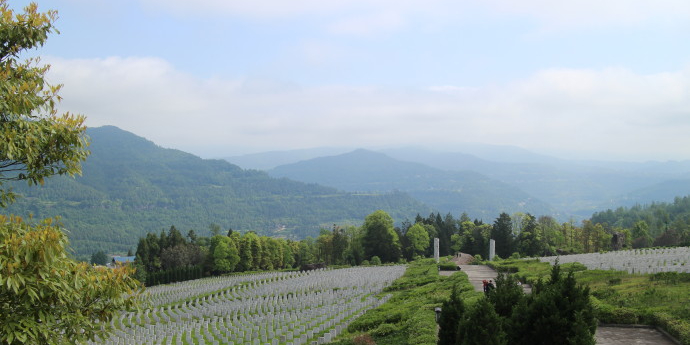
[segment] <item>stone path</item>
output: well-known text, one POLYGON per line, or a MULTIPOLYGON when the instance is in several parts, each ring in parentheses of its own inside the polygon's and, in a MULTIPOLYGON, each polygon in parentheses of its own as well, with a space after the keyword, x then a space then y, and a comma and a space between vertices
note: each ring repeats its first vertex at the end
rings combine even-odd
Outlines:
POLYGON ((599 345, 675 345, 676 343, 672 341, 655 329, 651 328, 639 328, 617 327, 611 327, 601 326, 597 328, 596 337, 596 344, 599 345))
MULTIPOLYGON (((676 343, 669 339, 664 335, 655 329, 650 328, 612 327, 604 326, 597 327, 596 338, 596 345, 676 345, 676 343)), ((483 280, 495 280, 497 276, 497 272, 488 266, 482 265, 475 265, 459 264, 460 269, 465 272, 476 291, 483 292, 483 280)), ((458 271, 441 271, 440 275, 450 275, 458 271)), ((529 286, 523 285, 527 293, 532 291, 529 286)))
POLYGON ((468 276, 470 281, 474 287, 476 291, 483 292, 483 280, 495 280, 497 276, 497 272, 488 266, 484 265, 459 265, 461 271, 465 272, 468 276))

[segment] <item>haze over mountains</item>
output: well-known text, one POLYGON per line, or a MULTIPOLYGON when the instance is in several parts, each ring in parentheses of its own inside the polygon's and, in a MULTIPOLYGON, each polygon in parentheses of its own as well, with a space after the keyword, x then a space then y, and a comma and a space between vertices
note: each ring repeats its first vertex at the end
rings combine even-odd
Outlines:
POLYGON ((270 175, 276 177, 284 177, 294 180, 335 187, 341 190, 352 192, 360 191, 369 192, 378 192, 400 190, 443 214, 450 213, 457 215, 464 212, 474 218, 489 220, 495 218, 502 212, 529 212, 535 214, 551 214, 555 212, 545 203, 537 200, 518 188, 472 171, 455 171, 436 169, 423 164, 396 160, 384 154, 362 149, 336 156, 323 157, 277 167, 268 171, 270 175))
MULTIPOLYGON (((393 160, 401 170, 385 177, 377 175, 375 166, 370 166, 369 174, 364 174, 362 169, 367 158, 363 157, 360 166, 352 159, 355 152, 339 154, 337 149, 332 149, 336 154, 329 158, 313 156, 305 160, 309 153, 315 154, 319 151, 301 150, 297 152, 289 151, 231 157, 226 159, 244 167, 256 167, 261 164, 268 169, 266 157, 270 156, 285 165, 270 167, 269 173, 274 176, 282 176, 301 181, 318 183, 348 190, 388 190, 384 188, 374 188, 377 179, 390 189, 405 191, 425 202, 430 201, 417 193, 424 185, 406 185, 399 179, 404 175, 408 175, 408 182, 420 180, 421 176, 413 177, 423 164, 428 169, 436 169, 427 190, 443 190, 448 192, 448 183, 452 184, 452 180, 470 182, 472 177, 490 183, 494 193, 474 191, 486 196, 486 203, 503 208, 503 201, 513 205, 526 205, 525 210, 538 214, 545 211, 563 221, 571 219, 579 220, 591 216, 593 212, 611 208, 656 202, 672 201, 674 197, 690 194, 690 161, 640 162, 575 161, 536 154, 519 148, 503 146, 473 145, 466 147, 467 152, 449 152, 419 148, 382 149, 378 153, 386 155, 373 162, 385 162, 389 166, 393 166, 393 160), (342 180, 336 181, 332 175, 317 173, 322 169, 337 175, 342 180), (495 193, 500 193, 503 198, 496 202, 495 193), (402 162, 407 162, 408 171, 403 168, 402 162), (531 205, 522 204, 519 200, 528 201, 531 205), (360 181, 352 181, 357 176, 361 177, 360 181), (482 153, 486 158, 477 156, 482 153)), ((428 204, 442 212, 449 211, 455 214, 473 209, 471 204, 443 205, 432 201, 428 204), (449 210, 443 208, 455 206, 449 210)))

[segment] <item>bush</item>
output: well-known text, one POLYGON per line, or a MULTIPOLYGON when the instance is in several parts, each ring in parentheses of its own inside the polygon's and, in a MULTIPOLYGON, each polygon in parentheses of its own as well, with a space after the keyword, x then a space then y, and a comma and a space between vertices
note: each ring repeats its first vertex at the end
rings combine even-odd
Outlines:
POLYGON ((666 283, 672 284, 676 284, 680 282, 690 282, 690 273, 668 272, 659 272, 649 276, 649 281, 662 281, 666 283))
POLYGON ((371 265, 381 265, 381 259, 377 256, 373 256, 371 259, 371 265))
POLYGON ((539 343, 544 344, 565 344, 569 343, 594 345, 595 341, 596 321, 594 310, 589 293, 589 288, 578 285, 571 270, 566 276, 561 275, 560 266, 556 264, 552 267, 550 279, 546 281, 538 280, 534 286, 531 294, 523 298, 513 310, 508 331, 509 343, 518 345, 539 343))
POLYGON ((436 335, 437 326, 435 322, 435 314, 434 310, 425 309, 413 313, 409 319, 405 323, 405 327, 408 331, 408 343, 418 345, 436 345, 437 339, 437 333, 436 335))
POLYGON ((611 324, 637 324, 640 318, 636 311, 632 309, 623 307, 616 307, 601 301, 595 297, 590 297, 593 305, 595 317, 599 320, 600 323, 611 324))
POLYGON ((481 298, 476 304, 467 311, 467 316, 460 323, 458 335, 461 344, 469 344, 504 345, 508 344, 507 335, 502 326, 504 323, 499 315, 495 311, 493 307, 487 298, 481 298))
POLYGON ((358 336, 353 339, 353 344, 356 345, 376 345, 376 344, 372 338, 368 334, 364 334, 358 336))
POLYGON ((569 263, 563 264, 561 265, 563 269, 564 270, 576 272, 581 271, 587 271, 587 267, 583 264, 578 262, 571 262, 573 263, 569 263))
POLYGON ((622 280, 620 277, 616 277, 618 278, 612 278, 608 280, 608 285, 613 286, 613 285, 617 285, 621 284, 622 280))
POLYGON ((382 337, 380 336, 385 336, 387 335, 396 333, 400 331, 400 327, 396 324, 388 323, 384 323, 382 324, 381 324, 371 332, 372 335, 382 337))
POLYGON ((669 314, 661 312, 656 312, 651 315, 649 320, 651 324, 659 327, 663 329, 683 344, 690 344, 690 323, 683 320, 679 320, 675 318, 669 314))
POLYGON ((439 324, 438 341, 438 345, 453 345, 456 341, 459 323, 464 313, 464 304, 459 295, 460 293, 458 284, 453 289, 449 299, 443 303, 438 324, 439 324))

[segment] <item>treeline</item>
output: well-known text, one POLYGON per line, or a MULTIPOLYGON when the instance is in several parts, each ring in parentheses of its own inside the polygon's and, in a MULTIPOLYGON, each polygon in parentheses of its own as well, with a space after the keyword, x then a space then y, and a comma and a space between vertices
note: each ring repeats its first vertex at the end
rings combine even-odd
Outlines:
POLYGON ((578 226, 570 222, 560 223, 550 216, 536 217, 528 213, 501 214, 491 223, 471 219, 464 213, 457 219, 450 214, 431 213, 428 217, 417 215, 413 221, 404 221, 401 226, 395 228, 393 219, 386 211, 379 210, 367 216, 360 227, 352 226, 342 227, 335 225, 330 229, 322 229, 317 237, 308 237, 300 241, 258 235, 252 231, 241 234, 231 229, 222 234, 220 226, 212 224, 210 237, 197 236, 193 229, 184 235, 173 226, 167 232, 151 233, 139 240, 135 256, 139 279, 151 285, 233 272, 298 268, 307 264, 322 263, 326 265, 356 265, 376 263, 402 262, 433 255, 433 238, 439 238, 439 255, 444 256, 461 252, 484 258, 488 257, 490 239, 496 240, 496 255, 502 258, 597 252, 653 245, 678 245, 687 241, 687 230, 673 242, 662 242, 671 227, 656 238, 652 238, 644 220, 637 221, 630 229, 587 220, 578 226))
POLYGON ((628 208, 621 207, 615 210, 609 209, 605 211, 596 213, 591 217, 591 222, 600 224, 609 232, 629 231, 631 238, 630 245, 635 248, 654 246, 690 246, 690 197, 675 197, 674 203, 654 203, 644 206, 638 205, 628 208))

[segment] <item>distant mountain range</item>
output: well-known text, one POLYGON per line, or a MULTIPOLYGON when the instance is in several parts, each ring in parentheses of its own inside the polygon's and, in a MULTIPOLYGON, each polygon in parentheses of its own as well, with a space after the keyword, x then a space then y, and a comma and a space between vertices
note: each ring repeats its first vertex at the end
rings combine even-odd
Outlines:
MULTIPOLYGON (((274 162, 284 163, 267 170, 274 176, 286 176, 299 181, 313 182, 346 190, 362 189, 383 191, 395 189, 404 191, 442 212, 448 210, 454 213, 466 211, 473 217, 482 217, 485 213, 491 215, 497 209, 518 211, 515 205, 524 206, 523 210, 541 214, 551 214, 563 221, 589 218, 595 212, 611 208, 656 202, 671 202, 675 196, 690 195, 690 161, 642 162, 575 161, 535 154, 525 150, 508 146, 472 145, 466 148, 467 152, 449 152, 419 148, 384 149, 377 152, 386 156, 378 156, 396 168, 394 174, 377 174, 373 165, 369 173, 364 174, 362 165, 371 164, 371 159, 363 158, 362 162, 356 163, 354 155, 335 152, 329 157, 313 156, 318 150, 301 150, 299 158, 293 151, 271 152, 274 162), (486 195, 484 199, 464 201, 457 199, 457 189, 453 195, 452 189, 463 181, 475 187, 472 192, 486 195), (419 175, 420 164, 436 171, 427 170, 427 175, 419 175), (487 191, 474 181, 483 181, 491 188, 487 191), (421 182, 424 176, 430 177, 431 181, 421 182), (400 162, 415 163, 405 166, 400 162), (331 172, 322 175, 318 171, 331 172), (417 185, 405 184, 414 181, 417 185), (331 171, 337 165, 337 171, 331 171)), ((267 157, 262 153, 227 159, 248 168, 267 157)))
POLYGON ((166 230, 173 225, 184 233, 192 228, 199 234, 208 235, 210 224, 219 224, 225 232, 229 228, 243 231, 254 230, 261 234, 294 238, 318 235, 320 227, 361 223, 366 215, 378 209, 387 210, 398 222, 413 217, 418 213, 427 214, 432 210, 422 203, 401 192, 361 193, 340 192, 333 188, 279 178, 272 178, 267 173, 255 170, 246 170, 222 160, 206 160, 181 151, 162 148, 147 140, 112 126, 89 129, 91 155, 83 164, 83 176, 74 178, 58 177, 47 179, 44 186, 27 187, 25 183, 18 183, 13 186, 23 196, 5 212, 28 216, 32 214, 35 219, 59 216, 68 230, 73 249, 79 254, 89 254, 99 250, 110 252, 124 252, 135 247, 139 237, 151 232, 166 230))
POLYGON ((434 168, 418 163, 400 161, 381 153, 360 149, 352 152, 335 156, 323 157, 277 167, 268 171, 271 176, 330 186, 349 192, 369 192, 402 191, 443 214, 450 213, 456 215, 465 212, 472 217, 487 220, 493 219, 503 212, 529 212, 535 214, 551 214, 555 211, 546 204, 532 197, 518 188, 472 171, 451 171, 434 168))

